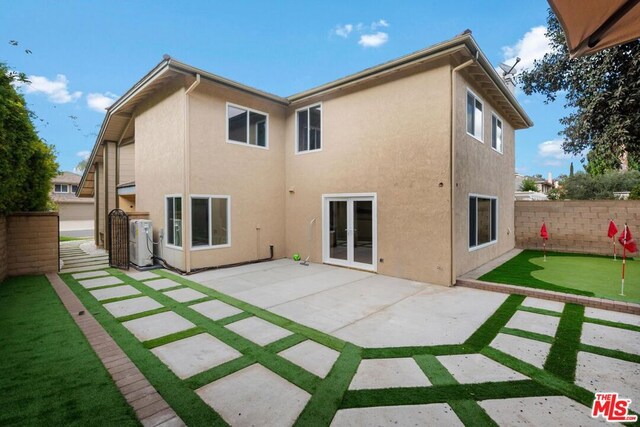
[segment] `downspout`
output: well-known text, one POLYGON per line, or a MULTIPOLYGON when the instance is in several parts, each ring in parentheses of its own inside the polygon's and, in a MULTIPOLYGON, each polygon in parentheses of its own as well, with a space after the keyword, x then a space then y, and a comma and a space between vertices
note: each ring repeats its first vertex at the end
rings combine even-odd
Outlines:
POLYGON ((183 247, 184 251, 184 268, 185 272, 189 273, 191 269, 191 265, 190 224, 190 161, 190 130, 189 107, 189 95, 201 83, 201 78, 200 74, 196 74, 196 81, 185 91, 184 106, 184 117, 185 123, 184 134, 183 157, 184 161, 183 168, 183 197, 182 199, 184 203, 182 225, 182 233, 184 241, 183 247), (189 227, 185 227, 185 223, 189 223, 189 227))
POLYGON ((455 136, 456 126, 455 122, 456 114, 455 106, 456 94, 456 83, 455 76, 457 72, 473 64, 477 60, 478 54, 477 51, 475 57, 453 68, 451 72, 451 100, 450 121, 451 125, 450 140, 450 204, 450 253, 451 261, 450 265, 451 271, 450 286, 455 285, 456 281, 455 248, 455 190, 456 185, 455 178, 455 136))

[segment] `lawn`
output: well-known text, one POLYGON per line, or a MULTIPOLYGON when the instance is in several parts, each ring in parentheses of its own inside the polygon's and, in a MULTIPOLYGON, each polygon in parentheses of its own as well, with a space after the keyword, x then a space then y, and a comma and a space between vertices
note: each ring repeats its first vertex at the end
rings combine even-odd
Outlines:
POLYGON ((85 240, 88 238, 86 237, 74 237, 64 236, 60 236, 59 239, 60 242, 75 241, 81 240, 85 240))
POLYGON ((627 259, 625 284, 625 296, 620 296, 621 273, 622 263, 620 259, 614 261, 612 257, 549 252, 545 263, 542 252, 527 250, 479 278, 484 281, 517 285, 581 295, 598 297, 631 302, 640 303, 640 260, 627 259))
POLYGON ((112 381, 110 376, 44 276, 24 276, 8 279, 0 284, 0 409, 0 425, 109 425, 128 426, 139 425, 135 415, 112 381))

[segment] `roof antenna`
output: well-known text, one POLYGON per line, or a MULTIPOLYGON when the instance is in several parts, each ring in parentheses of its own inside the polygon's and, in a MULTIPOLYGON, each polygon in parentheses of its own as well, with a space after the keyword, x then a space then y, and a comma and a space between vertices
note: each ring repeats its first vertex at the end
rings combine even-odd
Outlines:
POLYGON ((163 60, 167 60, 165 61, 171 60, 171 56, 165 53, 164 55, 163 53, 163 60))
POLYGON ((499 68, 503 71, 502 78, 505 84, 510 90, 513 94, 515 92, 516 82, 516 73, 515 68, 520 61, 521 61, 521 57, 517 57, 513 65, 509 65, 504 63, 499 63, 499 68))

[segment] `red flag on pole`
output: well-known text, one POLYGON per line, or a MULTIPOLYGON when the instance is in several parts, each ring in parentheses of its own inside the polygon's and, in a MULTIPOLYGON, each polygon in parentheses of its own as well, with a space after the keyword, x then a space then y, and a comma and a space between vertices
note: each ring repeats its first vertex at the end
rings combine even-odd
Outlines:
POLYGON ((548 234, 546 226, 546 225, 543 221, 540 231, 540 235, 543 239, 544 240, 548 240, 548 234))
POLYGON ((612 239, 614 260, 616 260, 616 254, 615 235, 617 234, 618 230, 616 225, 614 221, 611 218, 609 225, 608 232, 607 236, 611 239, 612 239))
POLYGON ((625 224, 623 231, 619 237, 619 242, 623 245, 625 250, 633 253, 638 251, 637 244, 630 231, 629 227, 625 224))

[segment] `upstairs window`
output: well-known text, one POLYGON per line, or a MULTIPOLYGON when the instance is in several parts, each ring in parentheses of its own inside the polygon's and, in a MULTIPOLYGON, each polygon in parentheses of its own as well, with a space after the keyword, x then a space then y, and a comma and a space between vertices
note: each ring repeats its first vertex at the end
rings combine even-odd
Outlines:
POLYGON ((503 151, 503 126, 502 122, 499 118, 492 114, 492 148, 500 153, 504 152, 503 151))
POLYGON ((469 89, 467 92, 467 133, 482 142, 483 142, 483 104, 469 89))
POLYGON ((322 137, 321 133, 322 115, 321 105, 316 105, 296 111, 296 120, 297 124, 296 129, 296 152, 298 153, 316 151, 321 150, 321 141, 322 137))
POLYGON ((54 187, 54 192, 57 193, 68 193, 69 191, 69 186, 66 184, 55 184, 54 187))
POLYGON ((268 114, 243 107, 227 104, 227 142, 234 143, 245 144, 258 147, 268 148, 268 114))

